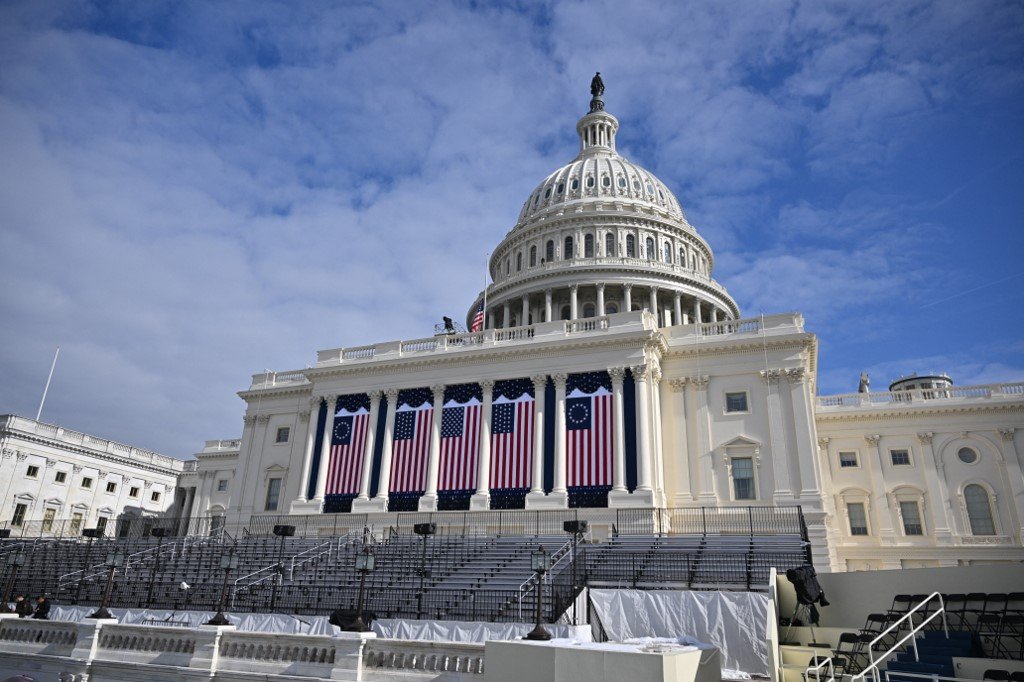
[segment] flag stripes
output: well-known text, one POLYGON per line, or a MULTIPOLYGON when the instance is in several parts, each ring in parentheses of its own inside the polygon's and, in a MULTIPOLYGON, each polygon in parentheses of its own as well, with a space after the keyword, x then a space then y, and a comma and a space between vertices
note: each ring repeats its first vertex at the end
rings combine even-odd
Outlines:
POLYGON ((395 417, 394 440, 392 448, 390 493, 424 492, 433 408, 429 403, 424 403, 418 407, 413 408, 406 405, 399 407, 395 417))
POLYGON ((566 401, 566 429, 567 487, 607 486, 612 484, 613 427, 612 396, 604 387, 599 387, 593 395, 586 395, 576 389, 566 401))
POLYGON ((478 403, 455 406, 444 406, 442 414, 442 426, 439 459, 439 476, 438 491, 475 490, 476 486, 477 465, 481 414, 482 405, 478 403))
POLYGON ((350 494, 359 492, 362 462, 369 419, 369 415, 365 410, 355 414, 350 414, 343 408, 335 415, 331 438, 331 443, 325 492, 329 494, 350 494))
POLYGON ((531 487, 533 462, 534 422, 535 400, 525 392, 518 400, 494 404, 492 411, 491 474, 489 485, 491 489, 518 489, 531 487))

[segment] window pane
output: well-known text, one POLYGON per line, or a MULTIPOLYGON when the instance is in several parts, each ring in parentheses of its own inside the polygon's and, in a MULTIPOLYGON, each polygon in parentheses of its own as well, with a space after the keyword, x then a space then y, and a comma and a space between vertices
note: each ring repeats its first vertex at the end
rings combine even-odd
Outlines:
POLYGON ((964 496, 968 515, 973 535, 995 535, 995 531, 989 498, 987 491, 979 485, 973 484, 965 487, 964 496))
POLYGON ((732 458, 732 471, 734 486, 734 495, 735 499, 740 500, 755 499, 754 490, 753 467, 753 462, 751 458, 732 458))
POLYGON ((856 452, 840 452, 839 455, 840 465, 842 468, 857 467, 858 465, 856 452))
POLYGON ((726 393, 726 412, 747 412, 747 396, 745 392, 733 392, 731 393, 726 393))
POLYGON ((909 451, 905 450, 891 450, 891 460, 893 465, 896 466, 910 465, 909 451))
POLYGON ((273 478, 268 481, 267 497, 266 498, 265 510, 270 511, 277 510, 279 501, 280 490, 281 482, 281 478, 273 478))
POLYGON ((902 501, 899 503, 903 522, 905 535, 922 535, 923 531, 917 502, 913 501, 902 501))
POLYGON ((864 503, 848 503, 847 507, 850 524, 850 529, 851 535, 868 535, 868 530, 864 503))

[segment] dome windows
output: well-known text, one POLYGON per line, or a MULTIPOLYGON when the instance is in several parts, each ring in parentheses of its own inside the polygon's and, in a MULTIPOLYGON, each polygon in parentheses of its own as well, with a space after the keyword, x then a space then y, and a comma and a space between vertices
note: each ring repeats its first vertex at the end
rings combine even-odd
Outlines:
POLYGON ((654 191, 652 185, 648 182, 646 185, 646 191, 648 195, 653 195, 654 191))
POLYGON ((564 191, 565 186, 563 181, 558 183, 556 190, 557 194, 561 195, 564 191))
POLYGON ((529 267, 535 267, 537 263, 537 246, 533 244, 530 248, 529 257, 529 267))
POLYGON ((523 261, 523 256, 522 252, 518 252, 516 258, 516 268, 517 272, 522 271, 523 261))
POLYGON ((641 184, 639 180, 635 178, 633 180, 633 189, 638 192, 641 190, 641 184))
POLYGON ((618 187, 624 189, 627 187, 627 182, 625 177, 623 176, 619 176, 618 179, 618 187))
POLYGON ((566 260, 572 259, 574 256, 574 241, 572 236, 566 236, 564 240, 563 251, 563 259, 566 260))
POLYGON ((570 183, 570 189, 575 191, 579 189, 579 179, 577 178, 573 178, 570 183))
POLYGON ((547 262, 553 261, 555 256, 555 244, 553 240, 548 240, 546 244, 545 251, 545 257, 547 262))
POLYGON ((605 314, 614 314, 618 312, 618 308, 617 303, 611 302, 606 304, 605 309, 605 314))
POLYGON ((586 179, 586 187, 589 188, 593 188, 595 185, 595 178, 592 176, 588 176, 586 179))
POLYGON ((672 250, 671 245, 667 241, 663 246, 663 258, 665 263, 672 264, 672 250))
POLYGON ((611 180, 609 176, 605 175, 602 178, 602 186, 606 188, 610 187, 611 185, 611 180))
POLYGON ((977 461, 978 455, 976 451, 969 447, 963 447, 958 450, 957 456, 960 461, 966 464, 972 464, 977 461))
POLYGON ((593 258, 595 254, 594 253, 594 238, 592 234, 587 234, 584 238, 584 257, 589 258, 593 258))
POLYGON ((648 237, 645 243, 646 258, 649 260, 655 260, 655 247, 654 238, 648 237))
POLYGON ((615 235, 611 232, 607 232, 605 238, 605 256, 615 256, 615 235))
POLYGON ((636 240, 634 235, 631 234, 626 236, 626 257, 636 257, 636 240))
POLYGON ((590 318, 595 317, 596 311, 596 306, 592 303, 589 302, 584 304, 583 309, 583 318, 590 318))
POLYGON ((551 194, 551 187, 549 186, 546 190, 544 195, 545 199, 549 198, 551 194))

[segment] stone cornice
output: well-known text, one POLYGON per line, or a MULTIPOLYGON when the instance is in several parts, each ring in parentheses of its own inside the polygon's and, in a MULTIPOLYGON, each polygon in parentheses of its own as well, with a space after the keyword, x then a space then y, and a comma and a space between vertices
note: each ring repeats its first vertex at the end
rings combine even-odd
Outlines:
MULTIPOLYGON (((19 431, 11 434, 12 440, 16 439, 37 445, 50 447, 63 452, 71 452, 127 468, 132 468, 174 477, 180 475, 181 471, 163 468, 153 464, 139 461, 105 452, 93 450, 70 443, 48 439, 19 431)), ((45 458, 47 456, 37 453, 25 453, 19 451, 17 455, 18 459, 29 454, 45 458)), ((98 465, 88 465, 88 468, 98 469, 98 465)))
POLYGON ((932 405, 902 405, 897 408, 879 409, 868 409, 862 410, 855 407, 846 408, 842 411, 815 411, 814 415, 817 422, 833 422, 869 420, 873 421, 884 420, 905 420, 909 417, 926 417, 939 414, 955 414, 985 412, 1003 412, 1024 414, 1024 405, 1002 402, 993 402, 989 404, 975 403, 971 404, 949 405, 936 404, 932 405))

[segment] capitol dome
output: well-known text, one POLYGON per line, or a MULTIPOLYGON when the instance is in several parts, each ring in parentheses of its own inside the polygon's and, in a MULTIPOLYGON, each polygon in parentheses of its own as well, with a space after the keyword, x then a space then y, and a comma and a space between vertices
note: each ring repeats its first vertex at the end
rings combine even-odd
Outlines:
POLYGON ((490 257, 489 273, 493 282, 473 303, 466 318, 469 324, 482 304, 486 304, 486 327, 508 328, 557 319, 571 320, 645 309, 655 314, 660 327, 738 318, 740 311, 725 289, 711 278, 714 261, 709 245, 688 222, 680 204, 669 188, 650 172, 617 154, 615 140, 620 122, 604 109, 603 86, 598 74, 594 80, 589 112, 576 124, 581 149, 572 161, 548 175, 527 197, 515 224, 490 257))

